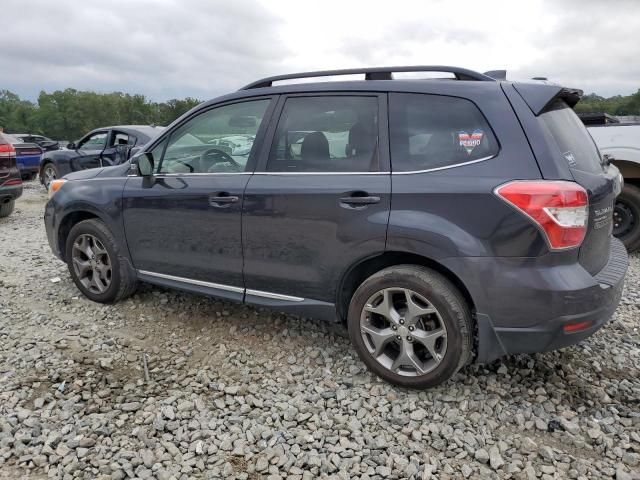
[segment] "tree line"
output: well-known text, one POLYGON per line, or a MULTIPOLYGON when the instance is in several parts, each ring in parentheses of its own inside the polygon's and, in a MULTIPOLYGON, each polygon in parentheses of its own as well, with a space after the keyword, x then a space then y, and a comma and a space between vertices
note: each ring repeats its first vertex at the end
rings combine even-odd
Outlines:
POLYGON ((113 125, 126 125, 130 124, 166 126, 181 115, 200 103, 200 100, 188 97, 184 99, 174 99, 163 102, 152 102, 142 95, 117 92, 104 94, 72 89, 50 93, 41 92, 36 102, 21 99, 19 96, 7 90, 0 90, 0 126, 8 133, 29 133, 40 134, 56 140, 76 140, 92 129, 113 125))
MULTIPOLYGON (((104 94, 72 89, 50 93, 41 92, 36 102, 20 99, 19 96, 7 90, 0 90, 0 126, 8 133, 32 133, 41 134, 54 139, 74 140, 79 138, 92 129, 110 125, 143 124, 167 125, 201 101, 193 98, 174 99, 163 102, 152 102, 143 95, 117 92, 104 94)), ((585 95, 575 108, 577 112, 603 112, 615 115, 640 115, 640 88, 636 93, 626 96, 619 95, 607 98, 593 94, 585 95)))
POLYGON ((619 115, 623 116, 634 115, 640 115, 640 88, 636 93, 626 96, 619 95, 607 98, 592 94, 585 95, 576 106, 575 110, 580 113, 607 113, 613 115, 619 115))

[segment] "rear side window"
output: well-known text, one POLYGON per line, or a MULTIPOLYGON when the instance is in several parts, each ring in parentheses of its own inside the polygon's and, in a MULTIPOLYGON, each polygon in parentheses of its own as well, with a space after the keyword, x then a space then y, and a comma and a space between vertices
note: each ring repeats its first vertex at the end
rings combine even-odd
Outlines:
POLYGON ((571 168, 588 172, 597 173, 602 171, 600 154, 593 140, 582 122, 572 109, 563 100, 557 100, 539 116, 540 121, 547 136, 557 147, 571 168))
POLYGON ((393 171, 417 171, 452 166, 486 158, 496 155, 499 149, 498 143, 488 123, 477 107, 469 100, 453 97, 423 94, 408 94, 392 93, 390 97, 390 134, 392 167, 393 171))
POLYGON ((362 172, 375 171, 378 167, 377 149, 378 139, 378 108, 377 97, 355 96, 319 96, 317 97, 296 97, 287 99, 280 118, 267 166, 267 171, 278 172, 362 172))

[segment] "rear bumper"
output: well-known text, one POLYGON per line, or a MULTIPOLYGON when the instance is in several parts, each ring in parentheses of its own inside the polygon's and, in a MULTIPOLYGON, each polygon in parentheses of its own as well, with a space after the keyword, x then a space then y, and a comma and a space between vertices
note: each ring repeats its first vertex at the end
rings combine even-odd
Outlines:
MULTIPOLYGON (((511 322, 500 315, 492 315, 491 312, 477 314, 478 336, 478 348, 477 363, 486 363, 508 354, 542 352, 558 349, 575 344, 595 333, 610 320, 618 305, 623 291, 624 279, 628 265, 628 255, 623 245, 619 240, 612 238, 608 263, 597 275, 591 276, 578 264, 565 267, 579 270, 570 275, 547 277, 541 273, 537 277, 538 284, 536 290, 532 290, 529 298, 505 298, 505 302, 511 304, 514 316, 511 322), (544 302, 552 299, 549 303, 541 305, 547 308, 548 318, 540 319, 539 310, 531 314, 538 318, 533 324, 521 325, 529 312, 528 305, 534 302, 544 302), (543 294, 545 289, 558 289, 543 294), (567 281, 576 280, 574 286, 567 281)), ((513 292, 521 296, 522 291, 516 280, 512 292, 506 291, 505 296, 513 292)), ((530 279, 533 272, 526 272, 526 277, 530 279)))
POLYGON ((31 156, 21 156, 16 158, 17 167, 22 174, 31 174, 39 172, 41 155, 33 155, 31 156))

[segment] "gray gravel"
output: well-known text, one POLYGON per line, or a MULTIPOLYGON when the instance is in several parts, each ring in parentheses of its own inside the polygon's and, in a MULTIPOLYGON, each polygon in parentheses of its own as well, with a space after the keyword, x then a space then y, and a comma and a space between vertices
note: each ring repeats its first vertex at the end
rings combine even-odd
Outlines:
POLYGON ((583 479, 599 478, 640 479, 640 256, 634 255, 623 300, 613 322, 579 346, 547 354, 511 357, 487 366, 468 366, 446 385, 428 392, 405 391, 384 383, 364 370, 340 327, 144 285, 134 297, 115 306, 103 306, 84 299, 71 282, 65 266, 50 253, 41 219, 46 198, 39 184, 28 184, 14 214, 0 222, 0 478, 162 479, 215 478, 446 479, 450 478, 583 479), (147 355, 150 382, 144 382, 142 356, 147 355))

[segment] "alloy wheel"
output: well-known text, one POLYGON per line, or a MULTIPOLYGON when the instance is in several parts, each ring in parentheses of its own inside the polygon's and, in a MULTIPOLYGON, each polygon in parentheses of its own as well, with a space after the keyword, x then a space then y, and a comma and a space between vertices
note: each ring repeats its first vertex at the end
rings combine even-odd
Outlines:
POLYGON ((404 376, 420 376, 432 371, 443 361, 447 348, 447 332, 445 324, 438 311, 428 299, 412 290, 404 288, 385 288, 372 295, 366 302, 360 316, 360 329, 366 348, 374 359, 385 368, 396 374, 404 376))
POLYGON ((90 292, 100 294, 104 293, 110 287, 112 279, 112 268, 110 259, 107 250, 99 239, 90 234, 83 234, 78 236, 74 242, 72 250, 72 262, 74 270, 80 283, 90 292))
POLYGON ((44 169, 43 175, 44 179, 44 184, 48 191, 51 182, 57 178, 56 172, 53 166, 49 165, 47 165, 44 169))

